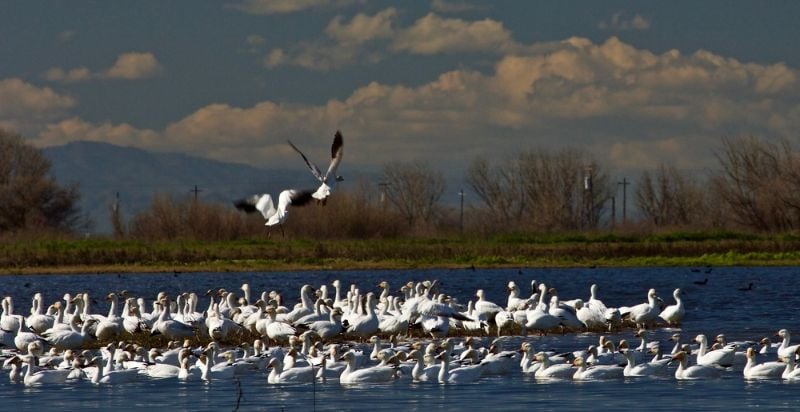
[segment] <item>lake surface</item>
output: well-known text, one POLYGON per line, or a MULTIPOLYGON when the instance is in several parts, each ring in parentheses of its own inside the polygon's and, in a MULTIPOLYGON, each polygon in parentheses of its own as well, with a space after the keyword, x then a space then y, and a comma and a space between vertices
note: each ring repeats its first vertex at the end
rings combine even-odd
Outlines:
MULTIPOLYGON (((315 410, 463 410, 492 407, 504 410, 593 410, 601 408, 609 410, 740 410, 753 407, 775 410, 800 410, 799 384, 779 381, 750 382, 743 379, 740 370, 723 372, 722 379, 679 383, 674 378, 638 380, 632 379, 594 382, 538 381, 517 371, 504 376, 486 377, 470 385, 418 384, 403 380, 381 385, 346 387, 334 380, 323 383, 299 385, 267 385, 266 373, 241 376, 238 381, 184 382, 172 379, 154 380, 145 378, 139 382, 116 386, 97 386, 85 382, 39 388, 10 383, 0 376, 0 400, 4 410, 87 410, 199 410, 218 411, 239 410, 302 411, 315 410)), ((798 269, 793 267, 743 268, 651 268, 436 270, 368 271, 322 271, 279 273, 194 273, 13 276, 1 277, 0 296, 12 295, 17 313, 27 313, 30 299, 35 292, 41 292, 50 304, 67 293, 87 292, 97 300, 92 311, 107 312, 106 302, 102 299, 108 292, 125 290, 150 302, 157 293, 195 292, 202 295, 209 289, 222 288, 238 291, 242 283, 249 283, 254 292, 281 290, 288 305, 298 299, 300 286, 307 283, 316 287, 339 279, 345 286, 355 282, 362 291, 377 291, 377 283, 386 279, 395 293, 408 280, 439 279, 441 290, 466 304, 478 289, 484 289, 487 299, 504 306, 507 298, 506 283, 512 279, 524 290, 533 278, 557 289, 560 299, 588 298, 591 283, 599 285, 598 297, 608 306, 631 306, 645 301, 648 288, 654 288, 667 304, 673 303, 672 290, 681 287, 687 312, 680 332, 686 341, 701 332, 712 338, 722 332, 730 341, 759 339, 785 327, 800 338, 800 298, 797 294, 798 269), (739 291, 751 282, 755 285, 751 291, 739 291), (706 286, 693 283, 708 278, 706 286)), ((517 350, 522 341, 530 341, 537 350, 573 351, 597 342, 598 334, 584 334, 512 337, 503 340, 503 350, 517 350)), ((656 329, 653 336, 668 352, 673 345, 667 340, 676 329, 656 329)), ((616 342, 621 338, 639 344, 630 329, 606 335, 616 342)), ((202 298, 200 308, 209 302, 202 298)))

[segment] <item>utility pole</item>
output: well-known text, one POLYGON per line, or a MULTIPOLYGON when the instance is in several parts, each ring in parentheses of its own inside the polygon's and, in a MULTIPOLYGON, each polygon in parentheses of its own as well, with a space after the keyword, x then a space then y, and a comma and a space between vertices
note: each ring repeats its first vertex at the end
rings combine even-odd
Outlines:
POLYGON ((199 192, 204 191, 201 189, 199 189, 197 185, 194 185, 194 188, 190 190, 194 195, 194 201, 197 202, 199 192))
POLYGON ((631 183, 624 177, 622 181, 617 183, 619 184, 617 185, 622 185, 623 189, 622 215, 622 219, 623 223, 627 222, 626 212, 627 188, 627 186, 631 183))
POLYGON ((464 208, 464 193, 463 189, 460 189, 459 193, 458 193, 460 197, 460 221, 459 219, 460 225, 460 232, 463 233, 464 225, 463 226, 464 208))

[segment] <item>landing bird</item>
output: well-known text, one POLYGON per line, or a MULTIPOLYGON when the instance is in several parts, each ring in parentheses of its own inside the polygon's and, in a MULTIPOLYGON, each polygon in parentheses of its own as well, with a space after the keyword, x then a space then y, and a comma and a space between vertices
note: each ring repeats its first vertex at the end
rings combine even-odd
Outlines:
POLYGON ((295 206, 301 206, 307 204, 312 198, 313 190, 304 190, 288 189, 283 191, 279 194, 277 210, 275 207, 271 195, 267 194, 258 194, 233 202, 236 208, 247 213, 252 213, 259 211, 266 220, 265 226, 269 226, 280 225, 283 234, 282 224, 286 221, 288 214, 288 209, 290 205, 295 206))
POLYGON ((324 205, 327 199, 337 182, 344 181, 343 177, 335 175, 343 154, 343 137, 339 130, 335 134, 333 143, 331 147, 331 162, 325 174, 322 174, 321 170, 313 163, 309 161, 307 157, 290 141, 287 142, 293 149, 299 153, 312 173, 321 183, 318 189, 314 192, 312 196, 324 205))

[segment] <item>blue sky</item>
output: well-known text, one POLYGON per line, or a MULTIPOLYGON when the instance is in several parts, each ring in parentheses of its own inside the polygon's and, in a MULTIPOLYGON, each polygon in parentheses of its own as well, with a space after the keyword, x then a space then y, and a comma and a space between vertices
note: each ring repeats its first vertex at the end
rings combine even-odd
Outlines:
POLYGON ((754 135, 772 139, 796 137, 800 122, 800 49, 793 44, 800 36, 800 3, 792 1, 493 1, 448 0, 391 2, 374 0, 84 1, 30 1, 0 2, 0 127, 17 131, 39 146, 53 146, 76 140, 94 140, 152 150, 177 152, 265 167, 297 166, 298 158, 284 142, 290 138, 316 159, 323 160, 335 129, 342 129, 346 144, 342 170, 374 169, 391 160, 431 162, 457 176, 476 155, 501 160, 527 148, 583 147, 599 161, 622 173, 665 163, 692 169, 714 166, 714 150, 723 136, 754 135))

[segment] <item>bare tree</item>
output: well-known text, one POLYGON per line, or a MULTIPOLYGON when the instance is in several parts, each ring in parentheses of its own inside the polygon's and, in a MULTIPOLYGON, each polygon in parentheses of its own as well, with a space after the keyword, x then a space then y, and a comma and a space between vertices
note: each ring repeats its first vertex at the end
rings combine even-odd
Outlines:
POLYGON ((53 229, 70 231, 74 229, 79 217, 76 203, 79 197, 77 186, 61 187, 50 174, 50 162, 42 155, 41 151, 26 143, 20 136, 0 130, 0 230, 12 231, 24 229, 53 229))
POLYGON ((644 171, 641 175, 634 194, 636 205, 646 221, 655 226, 663 227, 667 226, 708 225, 703 193, 703 189, 694 181, 686 175, 680 172, 673 166, 668 166, 661 164, 656 171, 644 171))
POLYGON ((540 149, 521 153, 516 157, 493 167, 485 159, 477 158, 468 169, 467 181, 476 193, 486 209, 504 226, 519 229, 526 227, 542 230, 575 230, 585 228, 595 228, 600 224, 605 208, 605 203, 610 197, 609 180, 606 170, 581 150, 566 148, 555 152, 540 149))
POLYGON ((716 193, 729 209, 734 223, 747 228, 766 231, 775 231, 792 230, 800 227, 798 212, 800 208, 800 198, 796 190, 800 188, 798 162, 790 144, 786 141, 775 144, 753 137, 731 139, 727 138, 722 140, 722 150, 716 154, 723 169, 713 178, 713 187, 716 193))
POLYGON ((433 170, 427 163, 419 162, 407 163, 391 162, 384 165, 383 172, 384 178, 388 184, 386 186, 386 198, 404 218, 410 226, 420 222, 425 223, 431 223, 438 210, 438 203, 445 189, 445 181, 441 172, 433 170))
POLYGON ((480 200, 487 211, 491 225, 495 226, 499 225, 504 228, 509 227, 519 221, 525 209, 525 199, 523 192, 522 178, 516 161, 508 162, 502 165, 492 166, 485 158, 479 157, 472 161, 467 171, 467 183, 480 200))

